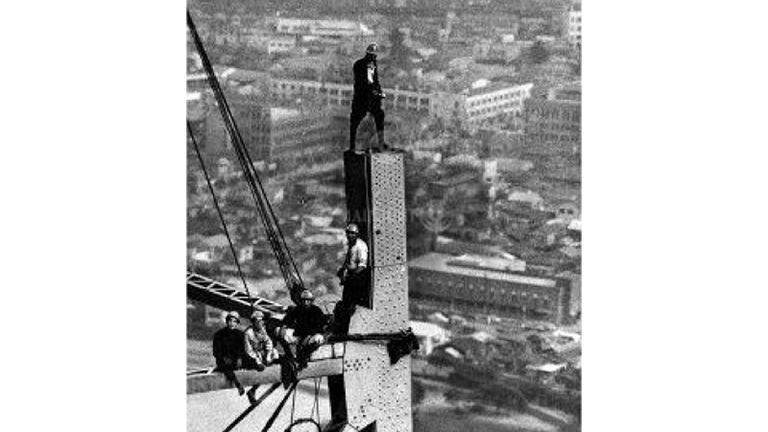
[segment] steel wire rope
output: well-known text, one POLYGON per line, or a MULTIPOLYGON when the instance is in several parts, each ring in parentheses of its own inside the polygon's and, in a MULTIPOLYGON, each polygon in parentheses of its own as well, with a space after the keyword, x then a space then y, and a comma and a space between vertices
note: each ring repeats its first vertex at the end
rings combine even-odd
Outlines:
POLYGON ((319 425, 320 420, 319 403, 319 393, 320 383, 322 378, 315 378, 315 393, 314 397, 313 408, 311 412, 311 416, 312 414, 313 416, 316 409, 317 417, 317 421, 319 425))
POLYGON ((204 67, 208 81, 223 117, 225 126, 236 155, 243 169, 244 176, 254 198, 265 228, 266 234, 274 252, 283 277, 286 282, 293 301, 298 304, 298 298, 297 288, 303 288, 304 284, 294 260, 290 253, 280 227, 276 222, 276 217, 253 165, 251 158, 245 146, 223 92, 216 78, 211 64, 200 38, 189 11, 187 11, 187 23, 195 45, 197 49, 204 67), (293 270, 289 269, 289 263, 293 270))
POLYGON ((292 432, 293 428, 301 424, 308 423, 313 424, 318 432, 319 432, 323 431, 319 423, 315 420, 311 418, 300 418, 290 423, 288 427, 286 428, 284 432, 292 432))
POLYGON ((292 404, 290 422, 292 425, 294 421, 295 409, 296 396, 298 392, 299 391, 294 391, 293 393, 292 404))
POLYGON ((234 245, 231 239, 223 213, 218 203, 214 189, 201 154, 191 126, 187 119, 187 129, 194 147, 195 152, 199 161, 207 184, 211 193, 214 205, 222 224, 222 226, 235 262, 239 275, 246 291, 247 296, 250 304, 254 303, 240 265, 234 245))

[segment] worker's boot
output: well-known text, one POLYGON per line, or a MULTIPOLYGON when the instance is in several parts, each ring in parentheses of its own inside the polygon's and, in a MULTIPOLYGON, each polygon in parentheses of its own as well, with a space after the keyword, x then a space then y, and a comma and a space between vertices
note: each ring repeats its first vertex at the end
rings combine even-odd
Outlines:
POLYGON ((382 129, 377 131, 378 141, 380 150, 383 151, 389 150, 389 146, 386 143, 384 137, 384 130, 382 129))
POLYGON ((350 126, 350 141, 349 150, 351 151, 355 151, 356 131, 357 127, 350 126))
POLYGON ((255 393, 258 386, 253 386, 252 388, 247 391, 247 397, 251 405, 256 405, 257 401, 256 396, 255 398, 255 393))

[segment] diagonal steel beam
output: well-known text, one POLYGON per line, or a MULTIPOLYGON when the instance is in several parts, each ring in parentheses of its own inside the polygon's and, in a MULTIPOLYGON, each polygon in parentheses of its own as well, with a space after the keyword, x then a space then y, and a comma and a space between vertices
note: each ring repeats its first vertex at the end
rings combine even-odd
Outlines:
POLYGON ((278 406, 272 415, 268 420, 265 426, 262 430, 262 432, 268 432, 271 427, 277 418, 280 412, 284 406, 287 401, 289 397, 296 389, 298 382, 294 382, 288 390, 278 406))
POLYGON ((254 305, 261 309, 278 314, 285 312, 286 306, 279 303, 258 297, 254 297, 249 299, 246 293, 235 288, 198 274, 187 271, 187 296, 191 299, 216 308, 224 310, 233 310, 246 317, 250 312, 252 307, 249 301, 252 300, 254 305))
POLYGON ((254 410, 268 397, 281 385, 279 383, 274 384, 268 389, 252 404, 227 427, 223 432, 230 432, 241 422, 254 410))

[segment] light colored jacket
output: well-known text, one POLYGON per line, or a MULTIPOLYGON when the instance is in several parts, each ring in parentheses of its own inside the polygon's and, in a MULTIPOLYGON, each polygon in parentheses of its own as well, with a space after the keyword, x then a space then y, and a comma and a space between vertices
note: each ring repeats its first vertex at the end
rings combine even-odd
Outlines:
POLYGON ((247 355, 256 361, 263 362, 270 357, 273 350, 273 343, 263 327, 260 331, 255 330, 254 327, 249 327, 244 331, 245 343, 245 350, 247 355))

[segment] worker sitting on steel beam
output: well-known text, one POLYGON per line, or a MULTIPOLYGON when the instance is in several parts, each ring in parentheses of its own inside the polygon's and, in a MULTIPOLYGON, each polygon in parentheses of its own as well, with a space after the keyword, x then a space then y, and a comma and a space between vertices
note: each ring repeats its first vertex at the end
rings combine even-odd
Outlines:
POLYGON ((244 367, 248 369, 255 369, 259 371, 264 371, 265 367, 273 363, 278 358, 278 354, 271 339, 268 334, 263 320, 264 314, 258 310, 254 310, 250 317, 252 325, 245 330, 244 334, 245 348, 244 367))
MULTIPOLYGON (((327 323, 327 319, 321 308, 313 304, 314 300, 314 295, 308 290, 303 290, 300 295, 300 302, 299 306, 291 309, 287 312, 283 320, 284 326, 280 329, 280 333, 282 340, 291 345, 295 346, 295 357, 297 369, 303 369, 306 365, 312 352, 325 342, 324 334, 327 323)), ((286 353, 288 356, 292 353, 286 353)))
POLYGON ((339 269, 337 273, 340 279, 340 283, 343 287, 342 300, 336 306, 334 313, 334 334, 347 334, 349 322, 357 304, 365 297, 368 286, 368 246, 360 237, 360 230, 357 224, 351 223, 346 227, 347 245, 347 250, 344 263, 339 269))
POLYGON ((239 314, 235 311, 230 311, 225 316, 226 326, 215 333, 213 337, 213 354, 216 361, 216 370, 222 372, 230 383, 236 387, 241 396, 245 390, 236 377, 233 371, 241 368, 244 353, 243 332, 237 328, 240 321, 239 314))

